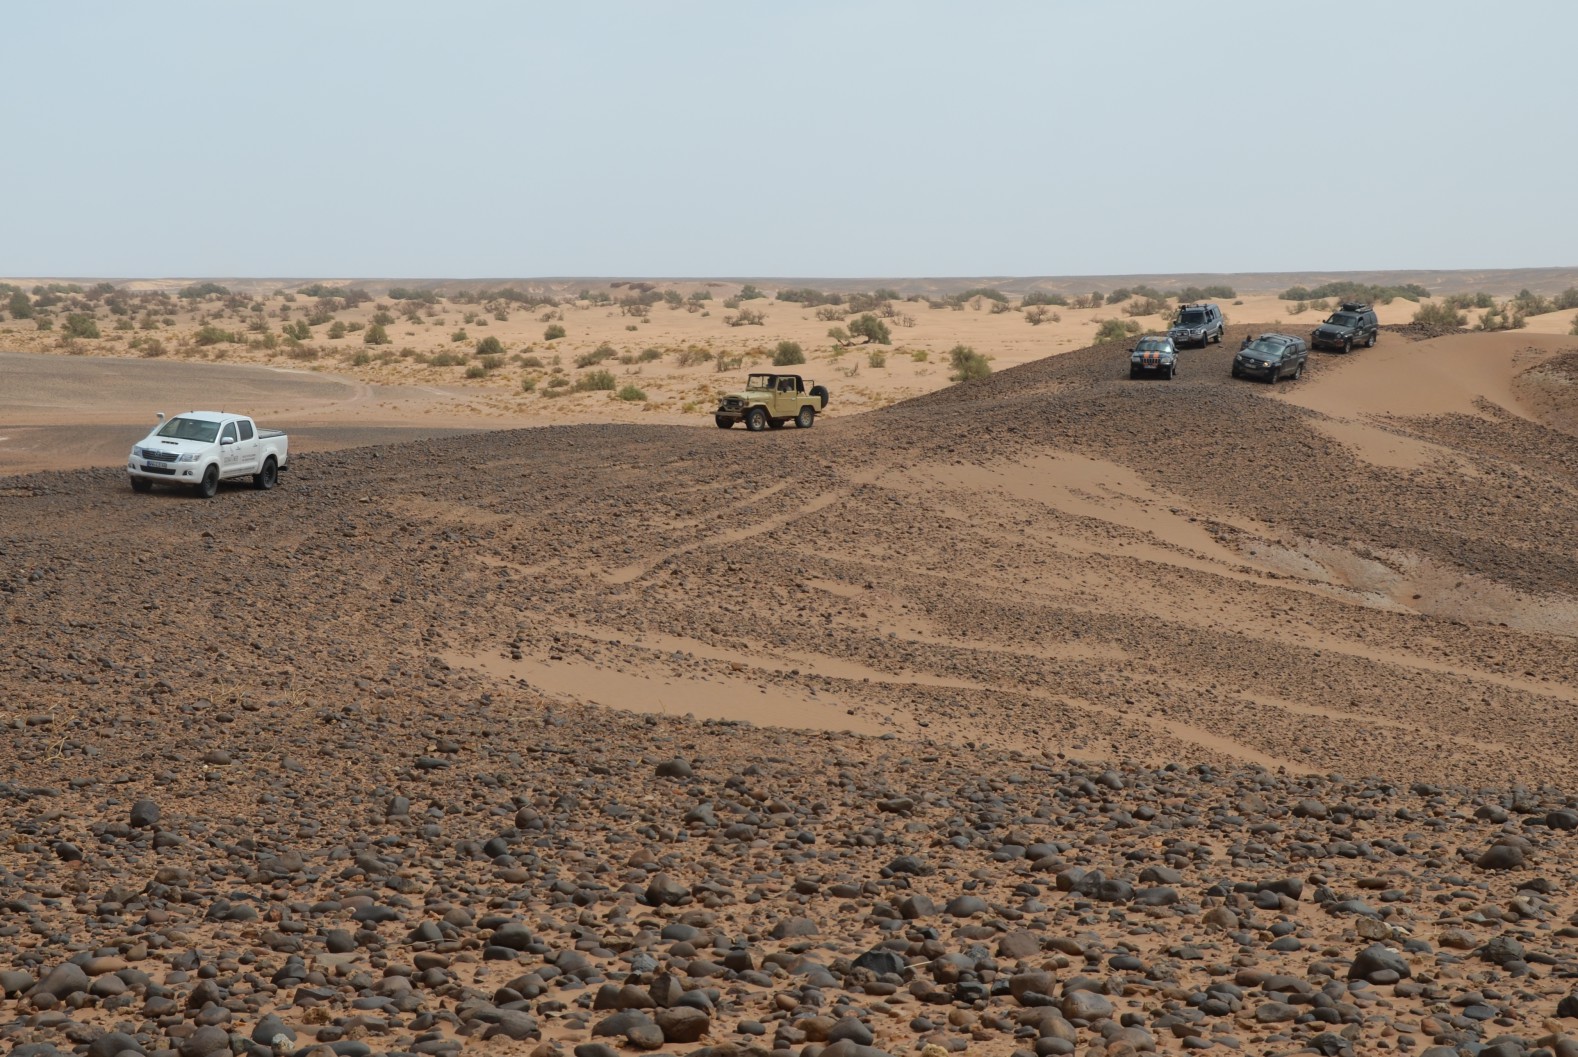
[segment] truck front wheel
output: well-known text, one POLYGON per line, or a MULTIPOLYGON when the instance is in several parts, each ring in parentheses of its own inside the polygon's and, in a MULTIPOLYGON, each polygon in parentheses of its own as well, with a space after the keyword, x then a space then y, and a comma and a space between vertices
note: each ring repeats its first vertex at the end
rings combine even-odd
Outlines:
POLYGON ((145 478, 130 477, 130 484, 133 491, 139 493, 146 493, 152 490, 153 482, 145 478))
POLYGON ((768 426, 768 417, 764 408, 755 406, 748 411, 745 420, 748 431, 759 432, 766 430, 768 426))
POLYGON ((715 416, 715 425, 721 429, 728 429, 732 427, 734 421, 731 417, 721 416, 715 416))
POLYGON ((254 488, 261 490, 269 490, 276 486, 278 478, 277 462, 273 457, 269 457, 265 461, 260 472, 253 477, 254 488))
POLYGON ((217 465, 210 464, 206 469, 197 488, 197 492, 200 497, 207 499, 214 497, 218 490, 219 478, 219 473, 217 465))

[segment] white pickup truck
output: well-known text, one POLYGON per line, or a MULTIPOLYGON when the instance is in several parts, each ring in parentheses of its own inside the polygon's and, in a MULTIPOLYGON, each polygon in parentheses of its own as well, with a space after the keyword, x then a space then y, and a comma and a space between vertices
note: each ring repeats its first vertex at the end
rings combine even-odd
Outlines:
POLYGON ((148 492, 156 482, 194 487, 204 499, 216 494, 220 480, 250 476, 256 489, 271 489, 277 483, 279 474, 287 469, 288 437, 282 430, 259 429, 250 417, 213 411, 191 411, 166 420, 160 412, 160 425, 133 447, 126 463, 132 489, 139 492, 148 492))

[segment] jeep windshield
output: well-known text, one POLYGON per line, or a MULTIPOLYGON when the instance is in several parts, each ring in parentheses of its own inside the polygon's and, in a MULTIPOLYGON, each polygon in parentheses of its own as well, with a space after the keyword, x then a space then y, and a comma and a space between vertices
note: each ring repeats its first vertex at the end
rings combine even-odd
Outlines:
POLYGON ((1198 325, 1203 325, 1206 321, 1206 316, 1204 312, 1200 311, 1188 311, 1180 314, 1177 321, 1177 325, 1193 326, 1198 325))
POLYGON ((752 390, 769 390, 774 388, 774 376, 767 374, 753 374, 748 376, 747 389, 752 390))
POLYGON ((1257 340, 1248 346, 1244 351, 1262 358, 1280 358, 1285 349, 1285 344, 1278 342, 1263 340, 1257 340))
POLYGON ((208 443, 213 442, 218 434, 221 425, 216 422, 180 417, 176 417, 166 422, 155 434, 160 437, 208 443))
POLYGON ((1326 323, 1334 326, 1351 327, 1357 326, 1360 321, 1359 317, 1355 315, 1343 313, 1339 313, 1333 315, 1326 320, 1326 323))
POLYGON ((1140 352, 1153 351, 1166 351, 1170 348, 1169 344, 1165 339, 1153 338, 1141 339, 1136 346, 1134 351, 1140 352))

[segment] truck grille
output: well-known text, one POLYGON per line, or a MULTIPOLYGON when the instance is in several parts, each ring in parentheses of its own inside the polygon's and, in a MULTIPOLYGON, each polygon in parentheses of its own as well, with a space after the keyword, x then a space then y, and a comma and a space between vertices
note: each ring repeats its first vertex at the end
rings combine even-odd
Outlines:
POLYGON ((178 453, 168 452, 164 452, 153 449, 143 448, 140 452, 143 458, 154 461, 174 463, 178 458, 178 453))

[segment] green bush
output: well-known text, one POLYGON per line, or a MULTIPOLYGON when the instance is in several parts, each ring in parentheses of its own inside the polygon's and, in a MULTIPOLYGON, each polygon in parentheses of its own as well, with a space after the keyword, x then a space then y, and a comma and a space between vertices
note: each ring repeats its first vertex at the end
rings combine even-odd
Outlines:
POLYGON ((1281 299, 1293 301, 1312 301, 1323 298, 1332 298, 1344 301, 1358 301, 1372 303, 1388 304, 1397 299, 1403 299, 1417 302, 1432 295, 1426 288, 1417 284, 1406 284, 1399 286, 1384 286, 1346 281, 1336 281, 1311 289, 1300 286, 1290 288, 1279 295, 1281 299))
POLYGON ((1097 331, 1094 340, 1094 344, 1101 344, 1117 341, 1122 341, 1139 334, 1143 331, 1143 327, 1138 323, 1131 320, 1125 321, 1114 318, 1103 321, 1097 331))
POLYGON ((809 307, 816 307, 826 305, 837 305, 842 304, 843 300, 842 296, 836 293, 828 293, 810 288, 793 288, 777 291, 776 299, 781 302, 801 303, 809 307))
POLYGON ((798 342, 785 340, 779 342, 773 356, 773 365, 779 367, 806 363, 804 351, 798 342))
POLYGON ((848 321, 847 331, 851 338, 864 337, 867 343, 891 345, 890 331, 886 323, 868 312, 848 321))
POLYGON ((241 339, 236 333, 224 330, 212 324, 207 324, 198 330, 194 338, 195 344, 199 346, 209 346, 222 343, 241 343, 241 339))
POLYGON ((745 284, 737 296, 740 301, 764 298, 767 296, 753 284, 745 284))
POLYGON ((339 339, 344 337, 347 331, 345 323, 336 319, 327 330, 327 337, 331 339, 339 339))
POLYGON ((1481 291, 1473 293, 1464 293, 1449 295, 1442 300, 1444 304, 1456 309, 1486 309, 1495 307, 1495 301, 1492 295, 1486 292, 1481 291))
POLYGON ((493 336, 489 336, 480 340, 476 346, 476 353, 481 356, 495 356, 502 357, 505 350, 499 339, 493 336))
POLYGON ((647 395, 643 390, 632 384, 627 384, 619 389, 616 395, 618 399, 625 401, 639 402, 647 400, 647 395))
POLYGON ((970 347, 960 344, 951 349, 948 355, 952 371, 950 378, 956 382, 985 378, 991 374, 991 368, 987 358, 970 347))
MULTIPOLYGON (((1147 297, 1136 299, 1125 305, 1123 311, 1130 316, 1160 315, 1166 313, 1170 307, 1167 302, 1153 298, 1147 297)), ((1109 296, 1109 305, 1112 300, 1109 296)))
POLYGON ((652 362, 661 359, 662 355, 662 351, 656 348, 649 347, 642 350, 636 357, 636 361, 640 363, 652 362))
POLYGON ((1554 303, 1557 310, 1562 310, 1574 308, 1578 308, 1578 287, 1569 287, 1554 297, 1554 303))
POLYGON ((293 341, 303 341, 310 337, 310 328, 304 320, 298 320, 284 324, 282 329, 285 336, 293 341))
POLYGON ((389 345, 392 341, 383 325, 375 323, 366 329, 363 335, 363 343, 370 345, 389 345))
MULTIPOLYGON (((958 294, 960 301, 967 301, 980 297, 996 302, 1007 303, 1009 299, 1003 291, 993 288, 973 288, 958 294)), ((897 295, 893 294, 893 299, 897 299, 897 295)))
POLYGON ((867 355, 868 366, 872 368, 886 368, 886 353, 879 349, 873 349, 867 355))
POLYGON ((466 379, 481 379, 486 377, 488 373, 487 368, 480 364, 473 364, 468 366, 465 372, 466 379))
POLYGON ((1422 304, 1413 317, 1413 322, 1425 326, 1441 328, 1461 328, 1467 324, 1466 316, 1448 303, 1438 303, 1422 304))
POLYGON ((595 370, 589 372, 577 379, 574 386, 577 391, 612 391, 616 389, 617 383, 613 374, 606 370, 595 370))
POLYGON ((575 366, 582 368, 590 367, 618 356, 617 350, 607 343, 602 343, 594 350, 577 355, 574 359, 575 366))
POLYGON ((564 338, 566 335, 566 331, 565 327, 556 323, 546 327, 544 333, 544 340, 548 341, 552 341, 564 338))
POLYGON ((1041 291, 1033 291, 1026 294, 1020 303, 1022 308, 1040 305, 1062 307, 1067 307, 1068 303, 1067 298, 1060 294, 1041 291))
POLYGON ((1176 297, 1181 304, 1197 302, 1223 300, 1230 300, 1236 297, 1236 291, 1231 286, 1220 284, 1201 286, 1187 286, 1177 292, 1176 297))
POLYGON ((10 296, 7 303, 7 309, 13 318, 18 319, 32 318, 34 314, 33 306, 27 294, 17 288, 10 296))
POLYGON ((63 330, 65 335, 72 338, 97 338, 101 337, 99 328, 93 316, 85 313, 71 313, 65 317, 63 330))
POLYGON ((543 361, 538 357, 534 355, 523 355, 519 357, 517 362, 524 368, 533 369, 540 369, 544 367, 543 361))
POLYGON ((178 296, 184 299, 195 300, 206 298, 210 296, 228 296, 230 291, 223 286, 212 282, 205 282, 191 285, 180 290, 178 296))
POLYGON ((432 354, 426 361, 429 366, 440 367, 458 366, 466 362, 466 358, 460 354, 446 351, 432 354))

